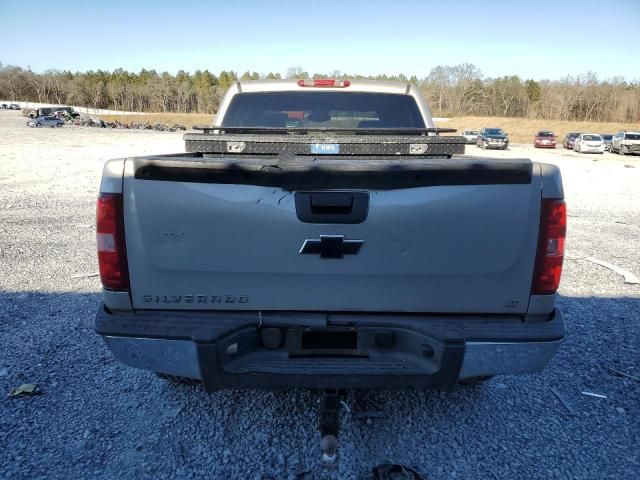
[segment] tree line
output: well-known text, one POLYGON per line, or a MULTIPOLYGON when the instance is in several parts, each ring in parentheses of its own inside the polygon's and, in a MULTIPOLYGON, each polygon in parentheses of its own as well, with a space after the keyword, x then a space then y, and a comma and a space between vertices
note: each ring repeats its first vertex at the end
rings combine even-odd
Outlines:
POLYGON ((216 75, 208 70, 197 70, 194 74, 181 70, 175 74, 143 69, 137 73, 124 70, 75 72, 52 70, 39 73, 17 66, 3 66, 0 62, 0 98, 7 100, 76 105, 117 110, 148 112, 215 113, 227 88, 238 80, 297 78, 337 78, 391 80, 415 83, 428 99, 433 114, 437 116, 461 116, 468 115, 536 118, 554 120, 629 122, 640 122, 640 85, 639 81, 627 82, 622 77, 600 80, 593 72, 575 77, 568 76, 560 80, 542 80, 522 79, 516 75, 496 78, 485 77, 477 67, 469 63, 451 66, 436 66, 425 78, 407 77, 403 74, 368 76, 347 74, 339 71, 311 74, 298 67, 289 69, 283 77, 280 73, 270 73, 222 71, 216 75))

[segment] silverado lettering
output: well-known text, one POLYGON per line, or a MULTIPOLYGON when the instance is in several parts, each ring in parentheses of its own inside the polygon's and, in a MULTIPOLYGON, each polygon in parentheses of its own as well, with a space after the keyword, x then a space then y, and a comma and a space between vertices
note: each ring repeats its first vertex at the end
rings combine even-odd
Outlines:
POLYGON ((223 303, 228 304, 232 304, 236 303, 241 304, 245 304, 249 302, 249 297, 245 295, 224 295, 220 296, 214 295, 149 295, 149 294, 142 297, 144 303, 180 303, 219 304, 223 303))

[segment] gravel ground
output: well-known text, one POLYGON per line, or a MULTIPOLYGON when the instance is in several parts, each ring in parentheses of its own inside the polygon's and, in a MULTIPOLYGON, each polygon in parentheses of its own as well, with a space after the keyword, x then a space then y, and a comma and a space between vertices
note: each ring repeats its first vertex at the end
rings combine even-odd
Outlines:
MULTIPOLYGON (((94 235, 94 204, 102 163, 110 157, 182 151, 181 134, 73 128, 29 130, 15 112, 0 112, 0 393, 26 382, 39 383, 43 395, 0 401, 0 478, 115 478, 359 478, 384 460, 415 466, 433 479, 458 478, 529 479, 640 478, 640 383, 612 373, 610 367, 640 377, 640 285, 626 285, 619 275, 586 260, 590 255, 640 274, 640 158, 610 155, 579 155, 561 150, 541 151, 522 145, 495 154, 549 161, 562 167, 570 216, 568 251, 559 303, 567 321, 568 336, 558 355, 542 374, 496 378, 482 386, 458 388, 455 392, 364 392, 366 399, 379 406, 388 418, 368 424, 344 416, 341 438, 341 464, 336 472, 318 468, 317 395, 303 390, 269 392, 235 391, 208 394, 199 386, 172 386, 147 372, 131 369, 116 362, 93 331, 93 317, 99 301, 99 279, 77 276, 97 272, 94 235), (606 399, 581 395, 582 390, 607 395, 606 399), (553 394, 555 389, 569 409, 553 394)), ((473 146, 468 153, 481 154, 473 146)))

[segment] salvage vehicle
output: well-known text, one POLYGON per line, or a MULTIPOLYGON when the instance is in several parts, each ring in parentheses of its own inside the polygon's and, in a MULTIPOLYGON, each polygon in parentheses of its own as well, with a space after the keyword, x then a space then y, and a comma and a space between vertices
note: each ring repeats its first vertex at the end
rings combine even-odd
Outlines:
POLYGON ((75 112, 74 107, 64 106, 54 106, 52 107, 38 107, 36 110, 36 116, 59 116, 62 114, 70 118, 75 118, 79 116, 79 113, 75 112))
POLYGON ((614 135, 612 139, 610 150, 612 153, 615 152, 621 155, 629 154, 640 153, 640 132, 632 132, 622 131, 614 135))
POLYGON ((465 139, 467 144, 475 144, 477 140, 478 134, 478 130, 463 130, 462 135, 465 139))
POLYGON ((534 148, 556 148, 556 138, 554 133, 550 131, 539 131, 534 138, 534 148))
POLYGON ((415 85, 397 82, 318 79, 314 80, 240 81, 228 88, 214 123, 184 136, 187 153, 114 159, 105 164, 97 206, 97 244, 99 268, 103 289, 94 327, 115 357, 128 366, 151 370, 173 380, 196 379, 207 389, 302 387, 323 390, 320 419, 323 450, 329 460, 337 431, 338 391, 347 388, 454 388, 459 381, 480 381, 495 375, 540 372, 557 352, 564 335, 564 319, 554 304, 562 270, 566 216, 560 172, 556 166, 524 160, 464 157, 465 137, 441 135, 453 131, 435 127, 428 107, 415 85))
POLYGON ((580 134, 581 133, 575 132, 571 132, 566 134, 563 141, 563 147, 566 149, 573 149, 575 140, 580 134))
POLYGON ((600 134, 600 135, 602 138, 605 145, 605 151, 611 151, 611 145, 613 137, 613 134, 600 134))
POLYGON ((42 116, 40 117, 32 118, 26 122, 26 125, 32 127, 41 127, 45 126, 54 127, 62 127, 65 123, 64 121, 56 117, 50 116, 42 116))
POLYGON ((598 153, 602 154, 605 150, 605 146, 604 142, 602 138, 599 134, 581 133, 574 141, 574 145, 573 150, 579 153, 598 153))
POLYGON ((476 142, 476 146, 480 148, 488 149, 492 148, 506 150, 509 144, 509 139, 505 132, 499 128, 482 128, 479 133, 476 142))
POLYGON ((21 108, 19 104, 13 103, 11 104, 9 104, 8 109, 15 110, 21 110, 21 108))

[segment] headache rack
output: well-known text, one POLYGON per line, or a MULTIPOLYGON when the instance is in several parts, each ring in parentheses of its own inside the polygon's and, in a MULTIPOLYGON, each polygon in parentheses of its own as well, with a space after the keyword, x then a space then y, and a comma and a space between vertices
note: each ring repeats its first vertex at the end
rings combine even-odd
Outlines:
POLYGON ((440 133, 454 133, 456 129, 444 128, 390 128, 358 129, 314 127, 315 128, 295 127, 290 128, 250 127, 193 126, 194 130, 201 130, 202 133, 186 133, 184 137, 187 152, 202 154, 209 157, 236 155, 249 155, 260 158, 285 154, 300 156, 329 158, 346 157, 352 159, 378 157, 447 158, 453 155, 464 153, 466 139, 461 136, 444 136, 440 133))

